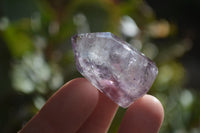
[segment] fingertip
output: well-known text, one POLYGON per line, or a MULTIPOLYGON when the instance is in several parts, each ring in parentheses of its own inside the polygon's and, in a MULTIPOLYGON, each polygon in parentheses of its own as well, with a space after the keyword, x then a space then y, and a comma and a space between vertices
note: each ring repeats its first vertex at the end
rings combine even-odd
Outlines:
POLYGON ((146 116, 153 117, 156 123, 155 123, 158 128, 159 126, 159 130, 160 128, 164 118, 164 111, 163 106, 159 100, 155 97, 151 95, 148 95, 148 94, 144 96, 140 99, 142 101, 139 101, 136 103, 138 107, 139 106, 142 110, 142 108, 147 109, 145 110, 149 112, 150 113, 146 116))
POLYGON ((124 132, 128 133, 131 132, 144 133, 148 132, 149 133, 157 133, 159 130, 162 124, 164 117, 164 110, 162 105, 158 99, 153 96, 149 95, 146 95, 144 96, 138 100, 128 108, 120 127, 119 132, 124 132))
POLYGON ((99 93, 99 97, 97 105, 95 108, 95 109, 91 115, 88 119, 81 127, 77 133, 106 133, 108 130, 114 116, 117 110, 118 106, 116 103, 115 103, 109 98, 104 94, 103 93, 99 93))

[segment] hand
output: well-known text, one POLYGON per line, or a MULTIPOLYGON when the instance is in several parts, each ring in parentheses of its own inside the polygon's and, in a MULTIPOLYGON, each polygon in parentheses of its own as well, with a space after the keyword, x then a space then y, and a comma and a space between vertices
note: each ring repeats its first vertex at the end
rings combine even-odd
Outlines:
MULTIPOLYGON (((108 130, 112 120, 117 110, 118 105, 113 102, 103 94, 101 93, 84 78, 79 78, 71 81, 67 83, 60 89, 51 97, 40 111, 30 120, 20 132, 21 133, 76 133, 74 132, 83 133, 104 133, 108 130)), ((119 133, 157 133, 159 130, 163 120, 164 115, 164 111, 162 105, 154 96, 146 95, 141 98, 133 103, 127 110, 125 114, 119 129, 119 133)))

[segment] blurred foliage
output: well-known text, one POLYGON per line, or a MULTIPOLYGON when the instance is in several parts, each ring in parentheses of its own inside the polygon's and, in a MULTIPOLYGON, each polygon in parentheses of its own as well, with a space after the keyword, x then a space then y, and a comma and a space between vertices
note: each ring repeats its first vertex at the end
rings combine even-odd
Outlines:
MULTIPOLYGON (((70 40, 71 36, 77 33, 90 32, 104 32, 109 31, 119 36, 134 46, 156 62, 159 68, 159 73, 155 83, 149 93, 156 96, 163 104, 165 111, 165 119, 162 127, 160 133, 200 133, 200 104, 199 100, 200 94, 199 77, 199 68, 200 64, 198 60, 199 54, 193 54, 199 49, 195 50, 199 42, 196 36, 197 32, 190 28, 184 27, 184 22, 188 22, 187 18, 180 17, 176 21, 176 16, 182 15, 180 11, 178 12, 173 8, 175 15, 170 17, 166 12, 172 13, 170 8, 163 10, 150 0, 147 1, 155 8, 151 8, 147 2, 142 0, 56 0, 58 1, 50 0, 22 0, 18 1, 12 0, 2 0, 0 3, 0 62, 0 102, 1 106, 0 115, 0 132, 17 132, 44 104, 47 99, 63 84, 73 78, 81 76, 76 69, 70 40)), ((109 131, 111 133, 116 132, 123 117, 125 110, 120 107, 109 131)), ((194 0, 193 1, 183 2, 183 4, 195 5, 198 10, 200 3, 194 0)), ((176 4, 183 1, 177 0, 174 4, 180 9, 176 4)), ((191 20, 196 23, 195 18, 191 20)), ((184 9, 182 4, 181 9, 184 9)))

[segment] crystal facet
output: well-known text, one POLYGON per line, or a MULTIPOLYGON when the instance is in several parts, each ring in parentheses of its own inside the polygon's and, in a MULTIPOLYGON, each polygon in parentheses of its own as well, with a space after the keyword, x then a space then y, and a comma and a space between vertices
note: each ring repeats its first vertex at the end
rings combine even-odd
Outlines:
POLYGON ((105 94, 112 100, 120 106, 126 108, 136 100, 145 94, 149 90, 155 79, 157 75, 158 70, 155 64, 149 59, 126 42, 125 42, 111 33, 107 32, 102 32, 98 33, 91 33, 79 34, 72 37, 72 43, 75 56, 76 64, 78 71, 85 77, 98 89, 105 94))

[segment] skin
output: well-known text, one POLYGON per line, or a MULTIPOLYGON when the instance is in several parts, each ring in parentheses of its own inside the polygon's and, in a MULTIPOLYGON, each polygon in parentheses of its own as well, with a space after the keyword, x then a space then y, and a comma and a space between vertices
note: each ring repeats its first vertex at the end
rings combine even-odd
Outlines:
MULTIPOLYGON (((77 78, 67 83, 62 87, 52 96, 38 113, 18 132, 20 133, 76 133, 106 133, 119 106, 101 93, 84 78, 77 78)), ((143 97, 133 103, 127 110, 125 114, 119 129, 118 133, 155 133, 159 132, 164 116, 164 111, 162 105, 159 100, 154 97, 150 95, 144 95, 143 97)))

